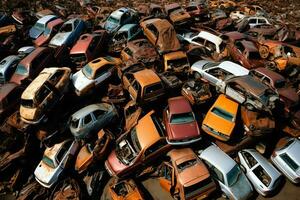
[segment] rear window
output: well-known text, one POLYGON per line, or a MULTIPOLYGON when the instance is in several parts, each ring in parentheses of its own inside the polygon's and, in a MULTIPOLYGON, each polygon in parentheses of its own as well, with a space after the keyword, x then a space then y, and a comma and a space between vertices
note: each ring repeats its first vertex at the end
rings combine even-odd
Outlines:
POLYGON ((188 187, 184 187, 184 194, 186 199, 190 199, 188 198, 195 196, 193 195, 200 194, 203 190, 203 193, 206 189, 207 188, 211 187, 212 181, 211 177, 206 179, 198 183, 192 185, 188 187))
POLYGON ((20 64, 19 64, 16 69, 15 73, 19 75, 27 75, 28 74, 28 70, 27 69, 24 65, 20 64))
POLYGON ((299 167, 297 163, 293 160, 285 153, 281 154, 280 156, 292 170, 296 171, 299 167))
POLYGON ((157 83, 146 87, 144 93, 145 94, 149 94, 162 89, 163 87, 161 83, 157 83))
POLYGON ((231 122, 235 121, 234 120, 234 116, 228 112, 218 107, 214 107, 211 112, 217 115, 218 116, 223 118, 231 122))
POLYGON ((188 160, 184 162, 179 164, 178 166, 177 164, 177 167, 179 171, 183 171, 183 170, 192 166, 196 164, 197 163, 197 159, 191 159, 193 160, 188 160))
POLYGON ((272 180, 270 176, 267 173, 261 166, 257 166, 253 171, 253 172, 257 177, 264 185, 268 187, 270 184, 272 180))
POLYGON ((53 160, 48 157, 44 155, 42 161, 47 165, 52 168, 55 168, 55 164, 54 164, 53 160))
POLYGON ((83 74, 89 79, 92 79, 93 71, 91 67, 87 64, 87 66, 86 64, 82 70, 83 74))
POLYGON ((192 112, 189 112, 187 113, 174 114, 171 116, 171 120, 170 120, 172 124, 177 124, 190 123, 194 121, 194 116, 192 112))
POLYGON ((21 99, 21 105, 25 107, 30 108, 34 107, 34 105, 33 100, 25 99, 21 99))

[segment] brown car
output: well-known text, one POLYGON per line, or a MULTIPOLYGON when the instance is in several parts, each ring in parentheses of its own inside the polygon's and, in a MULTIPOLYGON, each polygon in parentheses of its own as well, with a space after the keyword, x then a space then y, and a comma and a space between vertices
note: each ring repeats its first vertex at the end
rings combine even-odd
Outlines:
POLYGON ((40 73, 38 77, 34 79, 22 94, 21 98, 20 115, 22 120, 27 123, 32 124, 36 124, 40 122, 45 116, 47 111, 51 110, 57 104, 58 104, 66 92, 68 91, 70 79, 71 69, 66 67, 61 68, 46 68, 40 73))
POLYGON ((165 12, 167 15, 169 19, 173 24, 175 26, 185 25, 190 23, 191 19, 191 17, 189 13, 185 10, 177 3, 173 3, 171 4, 165 5, 165 12))
POLYGON ((12 112, 16 110, 20 101, 20 98, 24 88, 14 83, 9 83, 2 85, 0 88, 0 122, 1 122, 12 113, 12 112))
POLYGON ((116 176, 122 178, 128 176, 132 174, 139 175, 142 170, 150 164, 153 164, 159 157, 164 155, 168 151, 171 149, 171 145, 167 144, 164 134, 164 130, 161 123, 155 115, 154 111, 151 111, 138 121, 137 125, 130 130, 121 135, 116 141, 116 148, 112 150, 110 154, 105 162, 105 167, 108 172, 111 176, 116 176))
POLYGON ((124 73, 122 77, 123 85, 124 89, 128 90, 129 93, 132 99, 141 104, 142 104, 154 101, 158 99, 163 96, 165 92, 163 83, 162 82, 158 75, 152 70, 148 69, 144 69, 134 72, 130 72, 124 73))
POLYGON ((38 47, 32 52, 20 61, 20 62, 17 67, 15 72, 11 78, 10 81, 20 85, 21 83, 22 85, 22 81, 29 80, 29 81, 34 79, 44 68, 49 66, 54 63, 53 62, 54 58, 53 57, 53 51, 51 48, 47 47, 38 47))
POLYGON ((153 18, 155 19, 149 19, 141 22, 140 25, 142 27, 144 34, 150 42, 151 44, 155 46, 159 54, 163 54, 168 52, 175 51, 179 50, 181 48, 180 43, 176 35, 176 33, 174 27, 165 19, 153 18))
POLYGON ((104 30, 100 31, 96 32, 98 33, 89 34, 89 33, 81 35, 79 39, 71 49, 70 52, 70 57, 72 61, 77 67, 81 67, 99 56, 101 52, 105 49, 108 36, 107 32, 104 30))
POLYGON ((275 122, 273 118, 260 112, 251 111, 247 109, 243 106, 241 106, 241 115, 244 126, 245 133, 251 136, 257 136, 255 137, 263 136, 267 134, 269 134, 273 132, 275 128, 275 122))
POLYGON ((149 43, 147 39, 139 39, 128 42, 126 47, 121 51, 121 57, 122 61, 126 64, 129 61, 133 63, 137 63, 140 62, 147 66, 152 66, 159 62, 159 56, 154 47, 149 43))
POLYGON ((173 197, 176 196, 183 200, 193 200, 207 198, 216 190, 216 185, 214 181, 213 181, 209 172, 205 165, 190 148, 186 148, 182 149, 177 149, 171 150, 168 154, 172 162, 164 162, 159 172, 162 177, 160 177, 160 183, 163 188, 170 192, 173 197))
POLYGON ((108 190, 112 200, 141 200, 145 199, 142 192, 137 186, 133 179, 123 180, 119 181, 118 179, 113 179, 111 183, 109 184, 109 188, 108 190))
POLYGON ((291 109, 299 104, 299 97, 295 89, 288 85, 286 79, 281 75, 280 74, 263 67, 262 68, 258 68, 254 70, 251 70, 249 74, 263 83, 270 87, 278 93, 279 95, 280 100, 284 103, 286 112, 289 112, 290 110, 291 109))

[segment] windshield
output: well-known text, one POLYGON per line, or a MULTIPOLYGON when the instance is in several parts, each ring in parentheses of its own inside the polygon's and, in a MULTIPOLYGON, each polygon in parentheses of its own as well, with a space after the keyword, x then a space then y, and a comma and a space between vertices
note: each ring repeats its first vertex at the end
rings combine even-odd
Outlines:
POLYGON ((136 128, 133 128, 130 133, 128 133, 124 139, 118 144, 116 150, 116 154, 119 159, 123 164, 128 165, 136 158, 138 154, 141 150, 141 147, 137 137, 136 128))
POLYGON ((228 172, 227 177, 228 184, 230 187, 234 185, 238 180, 241 173, 240 169, 239 169, 238 165, 236 165, 228 172))
POLYGON ((33 100, 29 99, 21 99, 21 104, 23 107, 32 108, 34 107, 34 103, 33 100))
POLYGON ((281 88, 285 87, 286 83, 286 81, 284 80, 280 80, 276 81, 274 85, 276 89, 277 88, 281 88))
POLYGON ((179 171, 183 171, 183 170, 192 166, 196 164, 197 163, 197 159, 191 159, 193 160, 188 160, 184 162, 179 164, 178 166, 177 164, 177 167, 179 171))
POLYGON ((19 64, 16 69, 15 74, 22 75, 27 75, 28 74, 28 70, 27 69, 24 65, 20 64, 19 64))
POLYGON ((119 19, 115 18, 111 16, 108 18, 108 21, 115 24, 119 24, 119 19))
POLYGON ((35 29, 42 31, 44 28, 44 24, 36 23, 34 26, 35 29))
POLYGON ((55 164, 54 164, 53 160, 52 160, 48 157, 45 155, 44 154, 42 161, 47 165, 52 168, 55 168, 55 164))
POLYGON ((170 123, 171 122, 173 124, 177 124, 190 123, 194 121, 194 116, 192 112, 189 112, 187 113, 173 114, 171 117, 170 123))
POLYGON ((224 110, 219 107, 214 107, 211 112, 212 112, 220 117, 221 117, 231 122, 235 121, 234 120, 234 116, 228 112, 224 110))
POLYGON ((210 62, 208 63, 207 63, 203 66, 203 70, 209 69, 213 67, 218 65, 220 63, 210 62))
POLYGON ((46 27, 43 34, 46 36, 50 35, 52 30, 48 27, 46 27))
POLYGON ((90 79, 94 78, 92 77, 93 73, 93 71, 91 67, 89 65, 88 63, 87 66, 86 64, 82 70, 83 74, 89 79, 90 79))
POLYGON ((175 68, 182 67, 188 65, 188 61, 187 58, 180 58, 178 59, 168 60, 167 63, 167 65, 171 67, 171 68, 175 68))

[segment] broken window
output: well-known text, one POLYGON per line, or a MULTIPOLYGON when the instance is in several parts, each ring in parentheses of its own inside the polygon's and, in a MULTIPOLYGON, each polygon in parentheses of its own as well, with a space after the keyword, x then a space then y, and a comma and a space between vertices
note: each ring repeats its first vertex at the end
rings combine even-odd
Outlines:
POLYGON ((73 29, 72 24, 68 23, 69 24, 65 24, 61 27, 60 32, 61 33, 69 32, 73 31, 73 29))
POLYGON ((38 104, 42 103, 51 92, 51 91, 45 84, 41 86, 41 87, 38 91, 35 96, 36 102, 38 104))
POLYGON ((49 78, 49 82, 54 86, 56 85, 63 76, 64 75, 64 71, 62 70, 58 70, 49 78))
POLYGON ((251 168, 255 165, 257 164, 257 162, 253 156, 249 153, 244 151, 242 151, 242 154, 248 166, 251 168))
POLYGON ((263 168, 260 165, 256 167, 253 171, 253 172, 257 177, 264 185, 268 187, 272 180, 271 178, 263 168))
POLYGON ((97 119, 105 113, 103 110, 95 110, 93 113, 96 119, 97 119))
POLYGON ((85 116, 84 121, 84 125, 86 125, 90 123, 91 121, 92 123, 92 118, 90 114, 89 114, 85 116))
POLYGON ((155 152, 159 150, 165 146, 166 144, 165 140, 163 139, 164 140, 160 140, 155 143, 152 145, 147 149, 146 149, 144 154, 146 157, 155 152))
POLYGON ((161 83, 156 83, 154 84, 153 84, 149 86, 146 87, 144 93, 145 95, 150 94, 157 91, 161 90, 163 87, 161 83))

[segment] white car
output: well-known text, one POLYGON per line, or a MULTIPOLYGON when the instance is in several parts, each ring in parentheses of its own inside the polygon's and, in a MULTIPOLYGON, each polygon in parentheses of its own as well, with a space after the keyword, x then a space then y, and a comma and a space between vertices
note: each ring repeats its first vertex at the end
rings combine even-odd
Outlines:
POLYGON ((209 83, 217 87, 221 92, 224 91, 225 87, 225 79, 227 79, 230 77, 234 77, 248 75, 249 71, 249 70, 235 63, 228 61, 224 61, 220 63, 211 61, 202 60, 193 64, 191 68, 192 72, 197 79, 202 77, 202 78, 206 79, 209 83))
POLYGON ((99 86, 100 85, 109 78, 116 72, 116 66, 121 64, 121 59, 108 56, 106 57, 101 57, 94 60, 90 62, 77 72, 71 77, 72 82, 75 89, 75 93, 79 96, 81 96, 88 93, 93 89, 99 86))
POLYGON ((246 20, 251 29, 252 28, 253 28, 258 25, 271 25, 270 21, 266 18, 264 17, 255 16, 251 17, 245 18, 243 19, 246 20))
POLYGON ((244 200, 249 199, 252 195, 253 190, 251 184, 248 180, 243 172, 235 161, 219 148, 214 145, 212 145, 204 150, 199 152, 199 156, 207 165, 210 170, 212 176, 219 184, 221 190, 223 194, 226 198, 238 200, 244 200))
POLYGON ((231 19, 237 21, 237 22, 241 20, 247 16, 247 14, 245 12, 241 11, 232 11, 229 16, 231 19))
POLYGON ((264 196, 271 194, 280 184, 281 180, 281 173, 265 158, 255 150, 253 149, 245 149, 243 150, 238 152, 238 156, 240 161, 241 166, 244 172, 253 185, 256 191, 260 194, 264 196))
POLYGON ((278 143, 271 157, 271 159, 275 166, 292 182, 296 184, 300 184, 300 153, 299 155, 300 149, 300 141, 296 138, 282 138, 278 143))
POLYGON ((198 46, 205 47, 208 51, 213 52, 220 53, 224 50, 226 46, 221 37, 218 36, 206 31, 201 31, 198 33, 188 33, 178 36, 181 37, 181 40, 184 40, 190 43, 191 44, 198 46))
POLYGON ((49 188, 55 184, 62 173, 68 166, 70 163, 71 159, 75 156, 79 149, 79 145, 78 141, 74 141, 70 139, 69 139, 62 142, 51 147, 46 148, 42 159, 38 165, 34 172, 35 178, 41 185, 47 188, 49 188))

